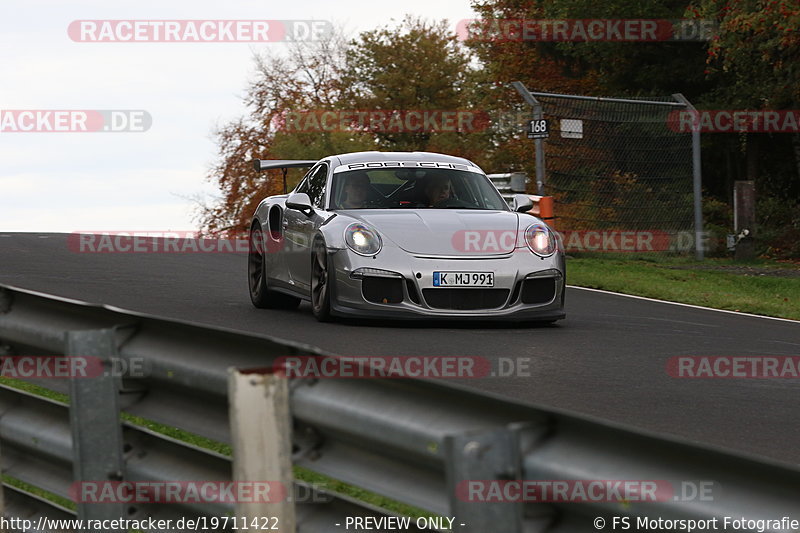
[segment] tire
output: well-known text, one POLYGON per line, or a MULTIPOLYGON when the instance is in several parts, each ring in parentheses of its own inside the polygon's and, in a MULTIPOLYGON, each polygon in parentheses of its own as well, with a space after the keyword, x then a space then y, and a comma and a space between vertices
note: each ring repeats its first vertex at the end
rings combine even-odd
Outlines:
POLYGON ((248 284, 251 301, 256 308, 269 309, 296 309, 300 303, 300 299, 289 295, 269 290, 265 254, 266 245, 263 232, 257 223, 253 223, 250 233, 248 256, 248 284))
POLYGON ((312 312, 319 322, 327 322, 332 319, 331 312, 330 299, 332 283, 327 252, 324 242, 319 238, 314 241, 311 260, 312 261, 311 270, 311 298, 312 312))

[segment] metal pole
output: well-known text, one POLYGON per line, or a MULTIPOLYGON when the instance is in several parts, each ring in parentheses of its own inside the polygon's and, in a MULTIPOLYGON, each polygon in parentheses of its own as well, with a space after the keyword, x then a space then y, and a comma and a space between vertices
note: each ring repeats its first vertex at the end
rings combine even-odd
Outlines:
MULTIPOLYGON (((537 194, 541 196, 545 195, 544 184, 545 186, 545 173, 544 150, 544 138, 537 138, 535 141, 535 161, 536 165, 535 170, 536 174, 537 194)), ((538 104, 534 108, 534 120, 542 119, 543 117, 542 105, 538 104)))
MULTIPOLYGON (((0 479, 0 519, 6 517, 5 501, 4 494, 4 489, 2 479, 0 479)), ((5 529, 3 526, 2 520, 0 520, 0 533, 5 533, 5 529)), ((0 447, 0 454, 2 453, 1 446, 0 447)))
MULTIPOLYGON (((10 294, 3 290, 0 293, 0 313, 4 313, 10 311, 10 294)), ((6 512, 3 483, 0 477, 0 518, 6 517, 6 512)), ((0 344, 0 356, 4 357, 10 354, 11 347, 4 344, 0 344)), ((2 520, 0 520, 0 533, 5 533, 5 528, 3 527, 2 520)), ((2 463, 2 443, 0 440, 0 466, 2 463)))
POLYGON ((531 92, 530 94, 534 97, 549 97, 573 100, 594 101, 599 102, 622 103, 673 107, 682 107, 685 105, 681 102, 659 101, 603 97, 586 96, 538 92, 531 92))
POLYGON ((683 95, 678 93, 673 95, 674 98, 685 105, 688 110, 695 114, 692 127, 692 155, 693 177, 694 213, 695 239, 695 255, 697 260, 700 261, 704 259, 704 237, 702 213, 702 180, 701 161, 700 124, 696 109, 683 95))
POLYGON ((699 262, 704 259, 704 244, 702 210, 702 190, 701 185, 702 181, 701 168, 701 156, 700 133, 699 123, 696 123, 693 128, 692 136, 693 156, 693 178, 694 208, 695 228, 696 250, 696 258, 699 262))
POLYGON ((236 502, 236 516, 246 517, 248 525, 253 519, 260 521, 266 517, 277 520, 274 527, 284 533, 296 533, 296 517, 294 501, 294 480, 292 463, 291 422, 289 403, 288 380, 270 373, 229 369, 229 403, 231 434, 233 453, 233 478, 235 483, 251 483, 260 487, 259 493, 265 496, 250 502, 236 502))
MULTIPOLYGON (((545 177, 544 146, 544 139, 537 138, 535 141, 535 167, 537 190, 537 195, 544 195, 545 177)), ((525 86, 520 81, 514 81, 511 84, 529 105, 533 106, 533 116, 534 120, 543 119, 543 109, 541 104, 525 86)))

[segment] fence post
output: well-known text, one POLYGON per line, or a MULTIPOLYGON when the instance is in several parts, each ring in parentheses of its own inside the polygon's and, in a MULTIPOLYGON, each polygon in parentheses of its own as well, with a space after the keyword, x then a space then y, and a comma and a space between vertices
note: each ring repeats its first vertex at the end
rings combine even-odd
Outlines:
MULTIPOLYGON (((4 486, 1 478, 0 481, 0 519, 6 516, 5 509, 4 490, 4 486)), ((5 533, 5 529, 3 526, 2 520, 0 520, 0 533, 5 533)), ((2 443, 0 443, 0 460, 2 457, 2 443)), ((1 460, 0 464, 2 464, 1 460)))
MULTIPOLYGON (((535 141, 535 167, 537 190, 537 195, 544 195, 545 177, 544 144, 544 139, 538 137, 535 141)), ((533 110, 533 120, 543 119, 543 109, 541 104, 527 89, 520 81, 514 81, 511 84, 518 92, 528 104, 532 106, 533 110)))
POLYGON ((682 94, 678 93, 672 95, 676 100, 684 104, 689 111, 693 113, 692 132, 692 153, 694 212, 695 240, 695 258, 698 260, 704 260, 704 243, 702 209, 702 173, 701 166, 700 121, 698 113, 695 108, 682 94))
MULTIPOLYGON (((537 194, 542 196, 545 195, 545 177, 544 144, 544 138, 535 138, 535 168, 537 187, 537 194)), ((534 120, 542 119, 544 117, 542 106, 538 103, 534 106, 533 115, 534 120)))
POLYGON ((755 186, 754 181, 735 181, 734 186, 734 229, 738 239, 735 248, 734 256, 736 260, 752 260, 755 256, 755 248, 753 239, 755 231, 755 186))
POLYGON ((296 533, 296 519, 294 503, 294 480, 292 464, 291 421, 289 402, 288 379, 262 370, 245 370, 229 369, 229 404, 232 446, 233 450, 233 482, 269 482, 268 501, 248 503, 236 502, 236 516, 247 518, 249 524, 251 519, 277 518, 276 527, 283 533, 296 533))
MULTIPOLYGON (((102 374, 98 376, 79 376, 76 370, 70 377, 70 404, 69 408, 72 439, 73 470, 75 482, 93 482, 100 483, 120 481, 124 478, 123 444, 118 397, 119 380, 113 373, 113 359, 117 354, 116 332, 112 329, 72 331, 66 334, 66 357, 91 357, 102 359, 102 374)), ((127 517, 124 502, 100 503, 81 503, 79 484, 73 487, 77 501, 78 519, 112 520, 127 517)), ((110 531, 124 531, 121 529, 110 529, 110 531)))

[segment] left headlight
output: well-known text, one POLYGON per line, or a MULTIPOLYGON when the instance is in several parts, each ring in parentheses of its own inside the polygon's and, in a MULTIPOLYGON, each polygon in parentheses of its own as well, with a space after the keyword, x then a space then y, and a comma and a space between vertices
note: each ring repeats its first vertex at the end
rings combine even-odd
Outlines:
POLYGON ((557 250, 557 242, 555 234, 545 225, 540 223, 534 223, 525 230, 525 240, 527 245, 532 252, 542 257, 546 257, 552 255, 557 250))
POLYGON ((360 255, 371 256, 376 254, 382 249, 382 242, 380 237, 376 231, 361 223, 351 223, 345 230, 344 238, 347 246, 354 252, 360 255))

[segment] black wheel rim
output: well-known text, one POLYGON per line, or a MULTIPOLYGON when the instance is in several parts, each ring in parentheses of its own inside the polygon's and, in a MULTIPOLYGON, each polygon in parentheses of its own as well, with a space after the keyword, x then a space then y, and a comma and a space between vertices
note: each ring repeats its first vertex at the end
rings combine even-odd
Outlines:
POLYGON ((324 249, 319 246, 315 246, 314 260, 312 266, 312 304, 315 311, 321 310, 324 304, 327 295, 328 285, 328 273, 324 249))
POLYGON ((250 290, 253 295, 259 295, 262 290, 264 279, 263 273, 264 263, 264 258, 262 254, 262 240, 260 231, 255 230, 251 232, 249 253, 248 258, 248 269, 250 290))

